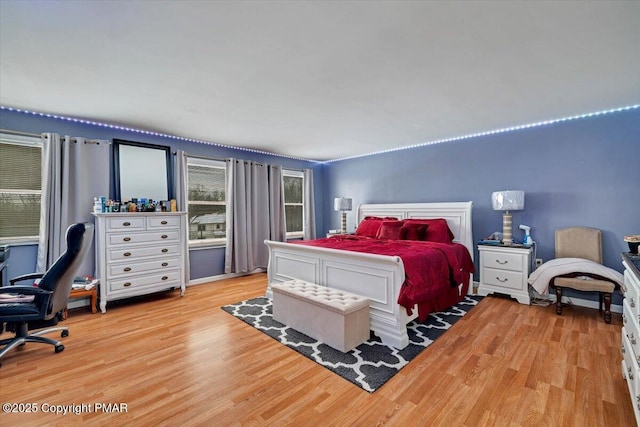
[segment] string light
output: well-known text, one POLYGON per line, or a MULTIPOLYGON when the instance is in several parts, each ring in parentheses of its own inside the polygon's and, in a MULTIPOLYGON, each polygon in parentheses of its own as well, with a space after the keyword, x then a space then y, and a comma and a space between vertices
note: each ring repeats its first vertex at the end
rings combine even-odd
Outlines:
POLYGON ((123 131, 131 132, 183 141, 210 145, 222 148, 240 150, 264 155, 268 155, 323 164, 376 155, 428 146, 441 143, 452 142, 479 137, 527 129, 565 122, 632 110, 640 108, 640 103, 629 106, 616 108, 578 115, 542 121, 481 132, 469 134, 457 137, 446 138, 402 147, 386 149, 368 153, 324 161, 313 160, 248 148, 232 146, 213 142, 189 138, 106 123, 89 120, 46 113, 37 112, 4 106, 0 106, 0 110, 4 110, 55 119, 90 125, 123 131))
POLYGON ((101 122, 53 114, 32 111, 0 105, 0 110, 4 110, 31 115, 61 120, 107 128, 122 131, 130 132, 182 141, 199 143, 229 149, 233 149, 260 154, 280 157, 317 163, 323 163, 323 162, 301 158, 294 156, 286 155, 248 148, 232 146, 213 142, 183 137, 141 129, 134 128, 101 122))
POLYGON ((527 124, 509 127, 488 131, 475 133, 457 137, 448 138, 396 148, 387 149, 364 154, 329 160, 323 163, 331 163, 346 160, 376 155, 428 146, 441 143, 452 142, 479 137, 515 131, 544 126, 552 124, 598 116, 608 114, 632 110, 640 108, 640 104, 634 105, 573 116, 548 120, 527 124))

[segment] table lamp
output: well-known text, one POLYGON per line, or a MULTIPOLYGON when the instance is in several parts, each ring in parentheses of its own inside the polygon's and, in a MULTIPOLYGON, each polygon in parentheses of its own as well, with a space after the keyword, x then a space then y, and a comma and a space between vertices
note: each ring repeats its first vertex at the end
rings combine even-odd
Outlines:
POLYGON ((334 199, 334 211, 341 211, 341 233, 346 235, 346 212, 352 210, 352 199, 350 198, 339 197, 334 199))
POLYGON ((518 210, 524 210, 524 201, 525 195, 524 191, 505 190, 505 191, 492 192, 492 205, 494 210, 498 210, 505 211, 503 215, 503 244, 509 245, 513 243, 512 234, 512 217, 509 211, 518 210))

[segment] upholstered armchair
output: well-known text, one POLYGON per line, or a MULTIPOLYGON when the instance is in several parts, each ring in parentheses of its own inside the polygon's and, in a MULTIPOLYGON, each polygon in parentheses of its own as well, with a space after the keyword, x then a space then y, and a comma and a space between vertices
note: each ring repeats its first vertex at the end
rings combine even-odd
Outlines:
MULTIPOLYGON (((556 258, 582 258, 602 265, 602 234, 600 230, 586 227, 571 227, 555 231, 555 252, 556 258)), ((578 271, 553 278, 550 284, 555 287, 557 300, 556 305, 556 311, 557 315, 562 315, 562 306, 561 302, 564 288, 569 288, 579 291, 599 293, 599 309, 601 313, 604 301, 604 319, 606 323, 611 323, 611 296, 615 289, 615 282, 601 276, 578 271)))

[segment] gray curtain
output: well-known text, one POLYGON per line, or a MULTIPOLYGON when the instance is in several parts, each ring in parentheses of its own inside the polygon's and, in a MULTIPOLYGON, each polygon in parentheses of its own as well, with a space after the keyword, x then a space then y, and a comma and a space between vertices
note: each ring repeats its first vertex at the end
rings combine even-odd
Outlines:
MULTIPOLYGON (((79 222, 93 222, 92 209, 94 196, 108 196, 110 171, 109 165, 110 141, 99 141, 66 136, 62 139, 58 134, 46 133, 42 135, 42 186, 40 228, 36 272, 42 272, 49 268, 66 248, 65 233, 69 225, 79 222)), ((96 244, 92 244, 89 254, 81 265, 78 275, 95 275, 94 256, 96 244)))
MULTIPOLYGON (((174 183, 175 197, 177 205, 177 209, 180 211, 187 211, 188 208, 187 203, 188 194, 187 183, 188 179, 187 156, 183 150, 177 150, 174 157, 174 183)), ((184 275, 185 283, 189 284, 190 276, 190 263, 188 260, 188 253, 186 253, 187 259, 184 275)), ((185 236, 187 243, 189 240, 189 222, 187 218, 187 224, 185 230, 185 236)))
POLYGON ((283 184, 282 180, 282 168, 278 166, 267 166, 256 162, 233 159, 227 159, 227 210, 226 214, 227 222, 227 242, 225 256, 225 273, 247 273, 258 268, 266 268, 268 263, 268 250, 263 241, 267 239, 286 241, 286 233, 283 184))
POLYGON ((313 171, 310 169, 303 169, 304 193, 304 208, 305 210, 303 216, 304 220, 303 231, 303 239, 308 240, 315 239, 316 237, 314 196, 313 171))
POLYGON ((269 179, 269 204, 270 240, 286 242, 285 206, 282 174, 282 169, 280 166, 268 165, 269 179))

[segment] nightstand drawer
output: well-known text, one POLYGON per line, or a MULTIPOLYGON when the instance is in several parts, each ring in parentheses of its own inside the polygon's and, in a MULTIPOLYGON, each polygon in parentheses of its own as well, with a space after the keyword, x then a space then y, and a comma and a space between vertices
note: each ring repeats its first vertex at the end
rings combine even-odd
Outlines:
POLYGON ((490 268, 482 268, 483 283, 487 284, 493 287, 499 288, 522 290, 523 276, 522 271, 513 271, 490 268))
POLYGON ((523 263, 523 257, 519 254, 507 253, 503 253, 487 251, 485 254, 483 268, 490 268, 520 272, 521 272, 525 269, 523 263))

